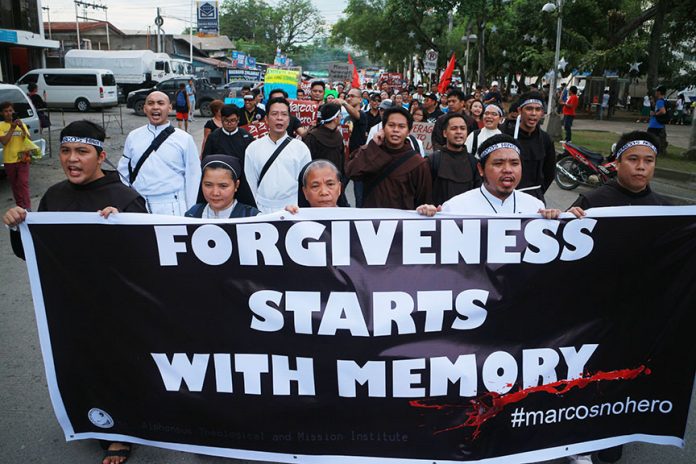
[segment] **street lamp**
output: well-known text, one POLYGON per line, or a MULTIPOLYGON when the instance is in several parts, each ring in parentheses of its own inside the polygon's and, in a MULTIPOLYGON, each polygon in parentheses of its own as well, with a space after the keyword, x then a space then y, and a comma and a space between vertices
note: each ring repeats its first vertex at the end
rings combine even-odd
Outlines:
MULTIPOLYGON (((551 129, 551 119, 557 116, 553 110, 553 97, 556 91, 557 77, 558 68, 560 53, 560 47, 562 28, 562 18, 563 0, 555 0, 555 3, 549 2, 543 6, 541 11, 545 13, 554 13, 557 9, 557 20, 556 43, 555 51, 553 72, 549 89, 547 113, 549 121, 547 129, 551 129)), ((560 123, 558 126, 560 135, 560 123)))
POLYGON ((469 44, 477 40, 477 34, 471 34, 462 37, 462 42, 466 41, 467 46, 466 47, 465 69, 464 82, 464 89, 465 93, 468 92, 468 74, 469 52, 469 44))

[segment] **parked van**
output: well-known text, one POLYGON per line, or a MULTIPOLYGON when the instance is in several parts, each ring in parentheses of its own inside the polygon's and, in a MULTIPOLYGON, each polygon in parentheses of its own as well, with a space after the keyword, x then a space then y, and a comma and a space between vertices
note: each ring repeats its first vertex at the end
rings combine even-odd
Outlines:
POLYGON ((17 81, 16 85, 26 92, 28 84, 33 83, 37 84, 39 93, 43 95, 49 108, 75 108, 83 113, 91 108, 104 108, 117 106, 118 102, 117 88, 114 75, 110 70, 100 69, 54 68, 44 68, 31 70, 17 81))
MULTIPOLYGON (((14 85, 8 84, 0 84, 0 102, 8 101, 12 103, 14 110, 27 127, 31 138, 44 152, 45 142, 40 133, 40 125, 38 116, 36 110, 27 95, 21 89, 14 85)), ((3 147, 0 143, 0 176, 4 176, 3 159, 3 147)))

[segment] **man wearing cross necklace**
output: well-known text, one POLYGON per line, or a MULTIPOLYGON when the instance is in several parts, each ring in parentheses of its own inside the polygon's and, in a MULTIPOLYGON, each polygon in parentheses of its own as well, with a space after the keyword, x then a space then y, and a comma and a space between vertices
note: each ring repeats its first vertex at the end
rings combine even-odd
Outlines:
POLYGON ((521 179, 522 172, 521 155, 521 150, 517 141, 508 135, 498 134, 489 138, 479 146, 477 156, 477 169, 484 183, 477 189, 471 190, 456 196, 439 206, 431 205, 422 205, 417 208, 417 212, 423 215, 432 216, 438 212, 457 214, 520 214, 539 213, 547 219, 555 219, 560 215, 561 211, 557 209, 546 209, 543 203, 538 199, 528 194, 515 190, 521 179))

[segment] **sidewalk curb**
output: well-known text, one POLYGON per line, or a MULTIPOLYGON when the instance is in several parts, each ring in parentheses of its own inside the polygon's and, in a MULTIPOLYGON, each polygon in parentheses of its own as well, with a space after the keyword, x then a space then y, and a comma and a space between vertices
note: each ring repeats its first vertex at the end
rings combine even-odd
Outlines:
POLYGON ((667 179, 680 182, 681 183, 692 183, 696 184, 696 173, 675 170, 666 168, 656 167, 655 170, 655 176, 660 178, 667 179))

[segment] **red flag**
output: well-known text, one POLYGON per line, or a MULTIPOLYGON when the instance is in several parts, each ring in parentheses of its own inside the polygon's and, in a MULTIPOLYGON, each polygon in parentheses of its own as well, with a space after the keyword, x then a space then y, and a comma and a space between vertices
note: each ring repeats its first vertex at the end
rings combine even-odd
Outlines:
POLYGON ((357 69, 354 64, 350 54, 348 54, 348 63, 352 65, 353 65, 352 81, 351 86, 354 88, 360 88, 361 85, 357 69))
POLYGON ((438 87, 438 91, 441 95, 446 92, 451 80, 455 65, 455 55, 453 52, 452 55, 445 70, 440 78, 440 82, 438 87))

